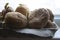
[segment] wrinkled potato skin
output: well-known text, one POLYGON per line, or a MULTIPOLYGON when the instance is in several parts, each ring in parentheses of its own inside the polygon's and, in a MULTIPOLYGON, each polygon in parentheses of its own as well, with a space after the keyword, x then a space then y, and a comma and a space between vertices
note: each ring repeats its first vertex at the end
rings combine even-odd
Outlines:
POLYGON ((49 15, 46 9, 42 8, 38 9, 37 9, 33 11, 30 13, 28 19, 29 17, 29 28, 44 28, 46 25, 48 21, 49 17, 49 15))
POLYGON ((49 20, 48 21, 45 27, 43 28, 55 28, 54 25, 54 23, 49 20))
POLYGON ((45 27, 46 28, 55 28, 54 25, 53 20, 54 22, 54 16, 51 10, 49 9, 45 9, 47 10, 49 15, 49 19, 45 27))
POLYGON ((54 21, 54 17, 53 12, 49 9, 47 9, 49 16, 50 16, 49 19, 50 20, 53 22, 54 21))

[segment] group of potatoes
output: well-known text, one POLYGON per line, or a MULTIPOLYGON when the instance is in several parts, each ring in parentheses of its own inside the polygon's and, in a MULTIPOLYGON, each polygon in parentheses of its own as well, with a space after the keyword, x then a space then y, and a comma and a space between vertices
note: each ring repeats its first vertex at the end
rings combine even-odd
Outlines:
POLYGON ((53 27, 54 16, 51 10, 46 8, 42 8, 36 9, 32 11, 29 11, 29 9, 26 5, 22 4, 19 4, 19 5, 14 12, 13 8, 8 6, 9 3, 6 3, 5 7, 6 8, 2 10, 3 19, 2 19, 5 23, 5 27, 8 28, 20 29, 23 28, 33 28, 37 29, 44 28, 49 28, 53 27))

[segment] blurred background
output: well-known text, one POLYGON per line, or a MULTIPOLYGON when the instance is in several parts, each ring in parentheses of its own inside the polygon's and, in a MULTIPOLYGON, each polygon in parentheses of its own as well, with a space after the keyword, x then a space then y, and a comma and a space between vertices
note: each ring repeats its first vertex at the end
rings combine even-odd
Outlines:
POLYGON ((52 11, 55 16, 55 20, 54 20, 58 25, 59 27, 60 25, 60 0, 0 0, 0 12, 4 9, 4 5, 7 3, 9 3, 9 7, 10 6, 15 10, 18 5, 19 7, 19 4, 26 4, 30 10, 31 11, 35 9, 42 8, 49 8, 51 11, 52 9, 52 11))

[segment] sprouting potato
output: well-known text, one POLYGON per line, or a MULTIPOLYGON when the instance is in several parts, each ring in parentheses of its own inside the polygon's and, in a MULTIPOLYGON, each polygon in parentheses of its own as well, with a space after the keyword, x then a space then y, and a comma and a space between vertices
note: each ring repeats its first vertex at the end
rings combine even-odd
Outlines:
POLYGON ((8 6, 9 3, 5 3, 7 4, 5 5, 3 11, 2 9, 2 13, 3 19, 1 20, 4 20, 5 16, 8 12, 13 12, 14 11, 13 8, 8 6))

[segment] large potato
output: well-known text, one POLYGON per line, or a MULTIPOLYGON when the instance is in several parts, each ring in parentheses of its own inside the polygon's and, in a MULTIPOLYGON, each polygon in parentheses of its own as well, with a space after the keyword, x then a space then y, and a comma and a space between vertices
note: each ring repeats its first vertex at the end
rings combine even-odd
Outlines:
POLYGON ((37 9, 33 11, 29 14, 29 28, 44 28, 48 21, 49 17, 49 15, 46 9, 42 8, 38 9, 37 9))
POLYGON ((29 8, 24 4, 19 4, 19 5, 16 9, 16 10, 14 11, 19 12, 21 13, 27 17, 29 13, 29 8))
POLYGON ((27 18, 25 16, 18 12, 10 12, 6 14, 5 19, 6 28, 11 28, 18 29, 26 27, 27 23, 27 18))

